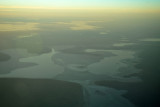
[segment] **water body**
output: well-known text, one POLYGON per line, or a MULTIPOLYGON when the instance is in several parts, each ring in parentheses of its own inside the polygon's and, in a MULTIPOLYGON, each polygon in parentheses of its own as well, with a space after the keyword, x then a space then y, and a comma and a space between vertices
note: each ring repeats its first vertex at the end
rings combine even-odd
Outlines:
POLYGON ((86 101, 86 107, 100 107, 98 106, 105 107, 107 106, 112 107, 118 106, 122 107, 127 105, 127 107, 134 107, 134 104, 133 104, 122 96, 124 94, 128 92, 126 90, 126 92, 122 90, 122 91, 107 87, 99 86, 95 85, 93 81, 108 80, 112 80, 136 82, 141 80, 140 79, 136 77, 124 78, 124 75, 128 75, 140 71, 132 66, 134 65, 132 65, 126 64, 121 61, 124 59, 133 59, 134 57, 134 52, 130 51, 112 50, 103 50, 89 49, 85 49, 84 52, 89 53, 96 53, 97 51, 108 52, 115 54, 115 56, 101 58, 101 57, 94 56, 90 55, 72 54, 57 52, 53 49, 52 48, 52 52, 36 56, 33 56, 25 58, 21 58, 20 57, 19 62, 31 63, 35 63, 37 65, 31 67, 21 68, 14 70, 10 73, 1 75, 1 77, 20 78, 45 78, 62 80, 72 82, 78 83, 82 85, 84 90, 84 97, 86 101), (122 68, 127 68, 129 67, 130 68, 130 72, 126 71, 120 72, 119 69, 122 68))
POLYGON ((1 75, 1 77, 14 77, 19 78, 17 77, 22 78, 52 78, 57 75, 63 72, 64 71, 63 68, 55 64, 54 63, 51 59, 51 57, 56 53, 54 52, 56 51, 52 50, 53 51, 47 54, 44 54, 37 56, 32 57, 24 58, 19 59, 19 62, 28 63, 35 63, 36 65, 37 66, 23 68, 17 69, 12 71, 11 73, 7 74, 1 75))
MULTIPOLYGON (((127 13, 119 14, 104 14, 100 17, 98 12, 95 17, 90 16, 86 17, 72 17, 68 16, 64 17, 59 16, 59 17, 52 16, 37 18, 22 18, 16 17, 0 18, 1 24, 7 27, 2 27, 4 31, 0 31, 0 78, 28 78, 28 80, 37 79, 46 79, 62 81, 77 84, 83 88, 83 93, 81 93, 85 102, 84 107, 154 107, 151 105, 156 105, 159 91, 159 60, 160 49, 159 36, 159 16, 154 14, 131 14, 127 13)), ((48 99, 50 102, 54 99, 50 98, 48 99)), ((22 87, 26 87, 22 83, 22 87)), ((69 90, 74 91, 74 88, 69 90)), ((62 100, 64 100, 62 96, 62 100)))

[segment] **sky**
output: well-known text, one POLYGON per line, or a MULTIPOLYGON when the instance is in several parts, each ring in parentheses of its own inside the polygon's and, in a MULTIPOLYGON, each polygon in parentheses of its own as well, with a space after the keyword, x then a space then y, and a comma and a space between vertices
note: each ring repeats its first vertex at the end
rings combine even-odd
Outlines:
POLYGON ((61 7, 70 7, 77 8, 75 7, 82 8, 87 8, 85 7, 92 8, 122 8, 122 7, 125 8, 131 7, 134 8, 159 8, 160 6, 160 0, 0 0, 0 6, 20 6, 37 7, 61 7))

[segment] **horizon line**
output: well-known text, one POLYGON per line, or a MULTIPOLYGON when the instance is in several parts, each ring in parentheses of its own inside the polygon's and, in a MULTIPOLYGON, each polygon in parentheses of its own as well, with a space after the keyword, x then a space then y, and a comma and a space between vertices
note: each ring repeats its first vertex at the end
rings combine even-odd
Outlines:
POLYGON ((117 13, 121 12, 124 13, 122 12, 126 13, 130 12, 133 13, 131 12, 136 13, 160 13, 160 8, 143 8, 145 7, 140 8, 126 7, 53 7, 37 6, 0 6, 0 12, 19 11, 23 11, 24 9, 24 11, 28 10, 29 12, 32 8, 33 9, 37 11, 41 10, 46 11, 59 11, 57 10, 63 11, 61 10, 68 11, 82 11, 86 12, 84 11, 88 12, 86 11, 90 12, 94 11, 95 12, 116 12, 114 13, 119 12, 117 13))
POLYGON ((24 8, 29 9, 27 8, 33 9, 31 8, 36 9, 147 9, 148 10, 149 9, 160 10, 160 7, 156 8, 158 7, 119 7, 121 6, 117 7, 106 7, 108 6, 104 7, 105 6, 101 7, 97 7, 99 6, 93 7, 94 6, 82 7, 79 6, 79 7, 68 6, 64 7, 56 6, 52 7, 50 6, 51 7, 43 6, 1 6, 0 4, 0 8, 22 8, 26 9, 24 8))

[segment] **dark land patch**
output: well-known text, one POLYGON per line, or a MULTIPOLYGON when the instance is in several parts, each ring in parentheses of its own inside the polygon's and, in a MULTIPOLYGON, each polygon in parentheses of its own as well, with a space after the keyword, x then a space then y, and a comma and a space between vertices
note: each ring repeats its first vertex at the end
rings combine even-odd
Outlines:
POLYGON ((6 61, 10 59, 11 57, 9 55, 2 53, 0 53, 0 61, 6 61))
POLYGON ((82 107, 83 105, 83 94, 81 85, 74 83, 56 80, 42 79, 29 79, 11 78, 1 78, 0 81, 0 101, 1 107, 82 107))

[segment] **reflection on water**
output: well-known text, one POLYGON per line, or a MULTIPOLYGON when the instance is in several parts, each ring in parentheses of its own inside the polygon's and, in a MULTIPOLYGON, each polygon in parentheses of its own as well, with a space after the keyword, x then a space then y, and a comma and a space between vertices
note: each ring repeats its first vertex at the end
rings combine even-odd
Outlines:
MULTIPOLYGON (((79 94, 83 95, 84 107, 150 107, 148 103, 156 104, 154 96, 158 92, 156 89, 159 83, 157 75, 159 68, 158 63, 159 53, 159 30, 155 29, 158 25, 157 23, 151 24, 152 23, 159 20, 156 15, 154 17, 146 15, 147 19, 138 14, 134 16, 128 13, 123 15, 118 16, 117 14, 103 15, 97 19, 96 17, 64 17, 40 18, 36 19, 30 18, 0 18, 0 70, 0 78, 18 78, 41 79, 46 79, 61 80, 81 85, 84 91, 79 94), (151 90, 155 90, 153 94, 151 90), (146 101, 150 99, 150 103, 146 101), (141 97, 136 96, 141 94, 141 97)), ((46 101, 51 101, 51 98, 46 101)))

